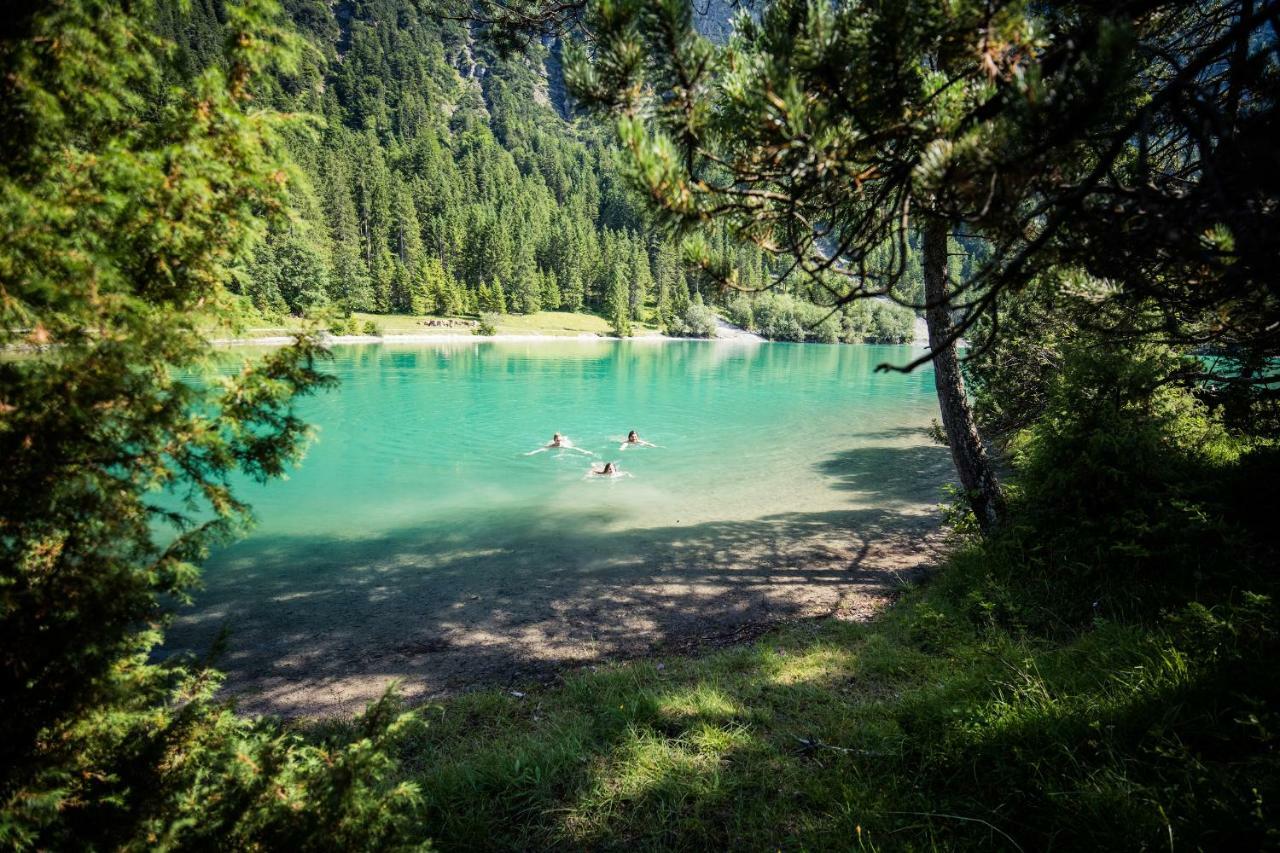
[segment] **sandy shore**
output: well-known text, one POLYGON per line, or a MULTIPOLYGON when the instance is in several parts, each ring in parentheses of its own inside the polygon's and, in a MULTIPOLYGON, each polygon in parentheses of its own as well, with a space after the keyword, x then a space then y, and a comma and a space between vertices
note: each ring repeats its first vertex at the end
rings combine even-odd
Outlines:
MULTIPOLYGON (((592 342, 625 340, 637 343, 683 341, 709 341, 731 343, 763 343, 764 338, 739 330, 740 334, 722 335, 713 339, 668 336, 656 334, 635 336, 626 338, 589 333, 576 335, 528 334, 497 334, 487 336, 455 333, 389 334, 381 336, 353 335, 325 335, 324 340, 331 344, 366 344, 375 343, 392 344, 396 343, 413 344, 441 342, 450 343, 516 342, 592 342)), ((243 345, 272 346, 288 345, 293 342, 294 338, 285 336, 213 339, 211 343, 221 346, 243 345)))
MULTIPOLYGON (((779 624, 814 618, 868 620, 895 599, 903 584, 919 580, 942 559, 944 536, 936 507, 914 499, 909 506, 774 515, 763 518, 622 531, 554 518, 488 535, 481 541, 450 541, 448 530, 425 529, 356 540, 320 536, 274 542, 237 558, 234 548, 209 572, 196 608, 181 614, 169 633, 169 650, 206 651, 225 625, 230 631, 229 652, 217 664, 227 675, 225 690, 247 712, 314 718, 357 714, 395 681, 406 700, 416 704, 482 687, 517 689, 557 679, 566 671, 627 659, 695 652, 745 641, 779 624)), ((941 448, 928 473, 942 476, 947 461, 941 448)), ((920 496, 937 493, 932 484, 920 496)))

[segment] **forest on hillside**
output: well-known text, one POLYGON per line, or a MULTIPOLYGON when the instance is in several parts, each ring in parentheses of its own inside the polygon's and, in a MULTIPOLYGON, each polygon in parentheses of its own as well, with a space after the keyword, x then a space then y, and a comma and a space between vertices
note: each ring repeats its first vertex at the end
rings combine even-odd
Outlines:
MULTIPOLYGON (((578 112, 564 89, 558 40, 535 41, 519 55, 504 56, 473 31, 475 25, 443 16, 446 6, 406 0, 291 0, 287 15, 308 46, 296 66, 272 74, 259 96, 274 108, 312 117, 288 132, 288 144, 301 186, 290 221, 273 229, 231 286, 267 318, 360 312, 446 315, 532 313, 545 309, 600 312, 624 333, 632 321, 652 323, 671 334, 709 336, 715 328, 707 312, 691 303, 723 304, 729 294, 690 269, 677 236, 659 233, 617 168, 606 124, 578 112)), ((768 337, 791 340, 903 341, 912 337, 910 313, 887 301, 873 310, 833 311, 833 296, 798 279, 780 288, 792 298, 767 308, 783 320, 756 326, 768 337)), ((177 46, 169 78, 177 83, 220 61, 226 17, 220 0, 195 0, 187 11, 165 3, 157 29, 177 46)), ((758 247, 740 247, 722 233, 709 250, 734 270, 734 286, 748 293, 765 290, 785 271, 785 259, 768 258, 758 247)))

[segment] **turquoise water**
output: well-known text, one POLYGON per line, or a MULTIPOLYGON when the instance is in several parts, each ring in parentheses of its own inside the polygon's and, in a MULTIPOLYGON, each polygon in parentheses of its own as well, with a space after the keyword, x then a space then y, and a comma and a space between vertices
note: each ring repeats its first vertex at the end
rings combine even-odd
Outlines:
MULTIPOLYGON (((287 481, 240 486, 261 522, 249 537, 210 556, 195 606, 181 611, 168 636, 168 650, 206 651, 224 626, 230 629, 230 652, 218 662, 245 708, 288 714, 353 713, 398 679, 404 695, 415 699, 555 672, 558 667, 644 654, 713 637, 736 637, 740 628, 829 613, 859 613, 922 565, 950 460, 922 431, 937 413, 931 373, 876 374, 875 364, 910 360, 912 348, 697 342, 450 342, 336 347, 331 367, 341 386, 301 405, 301 413, 317 427, 317 440, 287 481), (592 456, 566 449, 535 453, 558 430, 592 456), (589 478, 591 466, 614 460, 629 477, 589 478), (618 449, 631 428, 657 448, 618 449)), ((228 368, 256 352, 236 348, 227 352, 228 368)))
POLYGON ((341 388, 304 403, 301 413, 317 427, 318 439, 288 481, 241 488, 260 518, 256 539, 274 535, 367 537, 447 518, 478 529, 531 513, 602 518, 615 527, 663 526, 850 505, 863 490, 868 500, 883 500, 869 470, 862 490, 842 476, 840 456, 864 447, 892 448, 921 444, 920 428, 937 415, 929 369, 907 375, 873 372, 876 363, 903 363, 914 354, 910 347, 672 342, 574 342, 396 344, 336 347, 332 368, 341 388), (613 460, 628 477, 609 480, 587 477, 590 466, 613 460), (559 430, 580 449, 532 453, 559 430), (619 448, 631 428, 657 448, 619 448))

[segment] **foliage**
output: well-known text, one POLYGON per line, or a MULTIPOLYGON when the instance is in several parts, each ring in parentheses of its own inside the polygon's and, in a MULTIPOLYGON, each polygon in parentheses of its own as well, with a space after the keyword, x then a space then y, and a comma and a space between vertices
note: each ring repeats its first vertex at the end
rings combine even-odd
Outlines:
POLYGON ((204 844, 323 846, 337 838, 394 842, 414 801, 410 787, 384 783, 391 766, 385 748, 403 728, 386 706, 371 713, 365 735, 313 747, 269 724, 243 720, 208 698, 211 676, 149 661, 172 603, 186 600, 198 580, 196 561, 251 520, 230 487, 233 474, 263 480, 280 475, 304 448, 308 427, 294 412, 294 400, 329 384, 318 363, 326 354, 310 334, 230 373, 215 371, 205 330, 234 323, 242 312, 228 289, 266 231, 286 231, 296 173, 282 151, 283 116, 251 105, 265 74, 289 72, 298 58, 297 46, 270 0, 250 0, 224 7, 227 53, 180 88, 160 86, 171 54, 149 31, 154 4, 81 1, 29 8, 10 17, 0 48, 3 138, 0 142, 0 213, 8 239, 1 250, 0 344, 23 350, 0 361, 0 634, 0 843, 7 847, 77 848, 204 844))
POLYGON ((700 299, 694 299, 688 303, 684 310, 675 317, 668 329, 669 333, 678 336, 697 338, 713 338, 717 336, 718 326, 715 312, 704 304, 700 299))
POLYGON ((792 342, 813 341, 824 343, 904 343, 913 339, 915 316, 910 310, 884 300, 860 300, 837 309, 823 307, 783 293, 768 292, 750 297, 740 295, 731 300, 726 307, 729 318, 735 324, 756 332, 767 339, 792 342))
POLYGON ((631 326, 630 286, 627 276, 628 272, 625 264, 619 263, 614 266, 605 307, 605 315, 610 323, 612 334, 618 337, 629 337, 632 331, 631 326))
MULTIPOLYGON (((573 120, 568 104, 550 91, 561 84, 557 49, 530 44, 519 56, 503 56, 461 24, 441 16, 442 3, 384 0, 338 6, 306 0, 289 4, 293 26, 308 45, 299 62, 273 76, 259 96, 279 110, 316 115, 316 127, 290 129, 285 140, 301 171, 288 227, 273 229, 249 266, 230 285, 268 315, 305 314, 317 301, 331 301, 347 311, 460 314, 476 311, 533 313, 544 307, 607 312, 616 267, 624 267, 630 320, 641 321, 683 287, 683 270, 670 263, 673 240, 651 241, 645 215, 632 200, 596 123, 573 120)), ((221 60, 214 46, 226 35, 217 2, 204 2, 160 15, 159 29, 179 45, 170 79, 178 82, 221 60)), ((734 254, 744 284, 762 285, 765 272, 758 249, 734 254)))
MULTIPOLYGON (((1277 302, 1265 271, 1277 267, 1274 233, 1276 160, 1270 155, 1276 104, 1275 6, 1228 2, 1121 5, 958 2, 939 0, 912 4, 773 2, 737 20, 733 37, 720 46, 697 36, 688 2, 586 2, 582 21, 592 39, 568 51, 569 80, 581 100, 615 117, 628 176, 661 221, 673 227, 724 230, 777 256, 790 256, 807 278, 839 302, 875 295, 901 297, 916 229, 964 222, 979 238, 965 237, 966 253, 982 246, 980 267, 959 272, 945 299, 961 335, 994 318, 1000 296, 1018 293, 1044 268, 1081 269, 1112 284, 1109 302, 1156 309, 1148 330, 1184 344, 1238 346, 1257 367, 1276 355, 1277 302)), ((714 269, 717 278, 732 285, 733 270, 714 269)), ((1261 395, 1271 372, 1251 382, 1261 395)))
POLYGON ((449 699, 432 716, 432 726, 407 743, 406 776, 420 785, 428 818, 442 847, 517 850, 606 846, 622 837, 638 849, 726 849, 747 837, 765 849, 842 849, 858 838, 866 849, 1115 849, 1174 848, 1263 849, 1276 843, 1271 804, 1280 785, 1276 758, 1276 684, 1270 674, 1277 645, 1275 604, 1265 597, 1242 593, 1215 605, 1185 605, 1145 626, 1101 620, 1057 641, 1007 630, 987 617, 994 601, 1019 602, 1026 582, 995 586, 984 574, 999 553, 979 543, 965 548, 931 586, 910 592, 881 619, 869 624, 825 620, 783 628, 754 643, 709 653, 611 664, 549 686, 520 686, 523 697, 493 689, 449 699))
POLYGON ((1054 286, 1041 277, 1015 298, 1005 297, 998 302, 1000 329, 999 335, 989 334, 985 322, 980 334, 988 343, 971 353, 964 365, 967 383, 974 399, 975 414, 989 438, 1003 443, 1033 424, 1046 409, 1050 386, 1062 365, 1064 347, 1073 341, 1080 345, 1101 345, 1100 336, 1088 334, 1090 316, 1096 309, 1093 300, 1084 295, 1098 284, 1077 274, 1072 285, 1054 286), (1063 291, 1078 293, 1080 297, 1066 296, 1063 291))
POLYGON ((474 330, 474 334, 485 336, 494 336, 497 332, 497 325, 499 321, 499 317, 496 313, 488 312, 483 312, 480 316, 478 324, 474 330))
POLYGON ((359 322, 355 316, 348 316, 344 318, 338 318, 333 321, 329 327, 329 332, 336 336, 356 336, 361 334, 361 327, 359 322))
POLYGON ((1147 345, 1128 351, 1106 351, 1093 346, 1071 346, 1065 352, 1059 374, 1051 381, 1043 414, 1013 443, 1026 541, 1020 546, 1043 562, 1047 571, 1064 583, 1068 579, 1100 607, 1132 607, 1180 594, 1190 580, 1244 556, 1236 551, 1238 535, 1224 518, 1222 472, 1241 464, 1242 447, 1231 439, 1207 407, 1185 388, 1170 381, 1186 363, 1162 347, 1147 345))

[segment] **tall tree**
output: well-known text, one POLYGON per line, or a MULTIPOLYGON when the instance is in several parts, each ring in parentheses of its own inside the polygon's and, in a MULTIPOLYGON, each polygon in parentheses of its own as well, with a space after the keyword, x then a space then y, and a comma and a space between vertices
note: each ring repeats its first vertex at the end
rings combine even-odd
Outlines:
MULTIPOLYGON (((742 15, 728 44, 714 46, 693 32, 689 2, 482 3, 503 35, 567 24, 591 31, 591 51, 574 41, 567 52, 571 83, 581 101, 616 116, 631 180, 670 226, 714 231, 723 228, 788 261, 787 281, 802 276, 837 303, 875 296, 910 300, 911 243, 936 220, 982 234, 990 249, 965 280, 932 289, 947 310, 917 303, 933 319, 932 352, 902 369, 945 355, 963 334, 998 334, 999 300, 1017 294, 1044 266, 1079 267, 1117 284, 1106 299, 1136 308, 1153 299, 1164 335, 1186 344, 1237 346, 1255 365, 1280 352, 1280 303, 1266 271, 1280 266, 1280 246, 1265 237, 1280 215, 1273 200, 1279 167, 1274 156, 1276 2, 1033 3, 932 0, 901 4, 783 0, 767 4, 758 17, 742 15)), ((1212 381, 1274 395, 1274 371, 1244 376, 1231 364, 1212 381)), ((970 494, 974 510, 986 525, 1001 502, 995 476, 974 478, 988 494, 970 494)), ((982 464, 976 432, 958 427, 948 437, 959 458, 982 464)), ((725 284, 735 283, 723 261, 709 252, 701 264, 725 284)), ((957 370, 941 403, 963 397, 957 370)))
POLYGON ((621 261, 614 263, 609 278, 609 282, 605 304, 605 314, 610 323, 613 333, 619 337, 629 337, 631 333, 631 316, 628 265, 621 261))
POLYGON ((951 311, 948 247, 949 229, 942 219, 933 218, 925 222, 922 236, 924 291, 930 351, 933 355, 934 377, 943 428, 961 484, 978 521, 984 530, 994 530, 1001 522, 1004 512, 1004 499, 996 473, 979 432, 967 395, 958 355, 951 311))
POLYGON ((167 846, 254 848, 403 842, 404 819, 381 810, 413 808, 413 792, 388 782, 390 717, 383 711, 359 746, 308 747, 273 724, 242 721, 210 698, 218 675, 150 661, 172 602, 187 599, 198 581, 197 560, 250 519, 229 484, 234 473, 262 480, 280 475, 305 444, 306 424, 294 413, 295 400, 329 383, 316 364, 323 352, 309 335, 225 375, 213 369, 208 327, 227 328, 239 315, 229 281, 269 224, 282 226, 295 173, 279 144, 280 114, 250 104, 267 67, 292 55, 274 3, 258 0, 223 6, 232 37, 227 55, 180 89, 161 85, 170 51, 149 32, 153 3, 72 0, 31 5, 6 19, 0 43, 0 216, 7 239, 1 247, 0 345, 27 349, 23 357, 0 359, 0 760, 0 844, 15 849, 116 849, 167 846))

